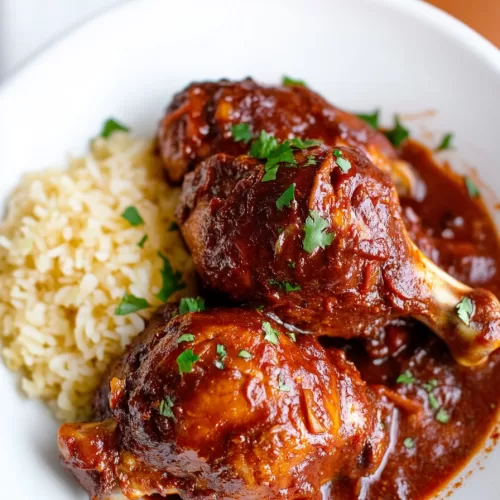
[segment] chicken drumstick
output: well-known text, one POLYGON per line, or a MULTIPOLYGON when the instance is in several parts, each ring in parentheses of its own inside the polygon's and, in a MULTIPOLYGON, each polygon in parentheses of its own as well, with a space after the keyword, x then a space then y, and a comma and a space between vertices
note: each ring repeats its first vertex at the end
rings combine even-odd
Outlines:
POLYGON ((98 398, 98 414, 107 418, 102 422, 65 424, 59 430, 59 445, 63 462, 74 474, 93 499, 136 499, 145 496, 178 493, 185 499, 233 498, 246 499, 321 499, 320 486, 338 475, 358 479, 373 472, 380 464, 388 444, 388 436, 382 424, 385 414, 384 405, 340 350, 325 351, 312 336, 296 339, 282 327, 253 310, 221 309, 208 312, 190 313, 167 320, 161 310, 111 373, 109 399, 98 398))
POLYGON ((204 162, 185 179, 178 215, 182 233, 192 253, 197 270, 207 287, 221 292, 237 303, 263 303, 284 322, 304 332, 319 331, 323 334, 347 338, 361 334, 370 335, 371 331, 396 316, 412 316, 427 324, 447 343, 455 358, 462 364, 471 365, 479 363, 500 345, 500 308, 498 300, 487 290, 469 288, 447 275, 426 258, 410 240, 401 218, 397 193, 388 175, 378 168, 360 150, 320 147, 295 153, 296 164, 282 164, 275 173, 276 180, 265 182, 266 168, 256 159, 244 156, 215 155, 204 162))

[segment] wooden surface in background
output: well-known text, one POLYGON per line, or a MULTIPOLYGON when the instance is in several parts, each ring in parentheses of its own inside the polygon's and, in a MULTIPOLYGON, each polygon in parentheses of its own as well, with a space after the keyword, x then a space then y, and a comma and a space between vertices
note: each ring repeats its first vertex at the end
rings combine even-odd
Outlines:
POLYGON ((455 17, 467 24, 488 39, 498 47, 500 47, 500 0, 428 0, 428 2, 446 11, 455 17))

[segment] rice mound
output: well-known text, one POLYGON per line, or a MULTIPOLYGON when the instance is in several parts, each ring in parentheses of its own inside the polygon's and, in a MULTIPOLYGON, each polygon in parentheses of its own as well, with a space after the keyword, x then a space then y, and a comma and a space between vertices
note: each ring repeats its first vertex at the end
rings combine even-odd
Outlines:
POLYGON ((159 250, 168 258, 174 270, 181 271, 187 287, 169 299, 196 293, 193 265, 177 231, 169 231, 180 189, 170 187, 164 180, 160 163, 150 139, 137 138, 123 132, 115 132, 109 139, 98 138, 91 145, 87 156, 69 159, 68 166, 25 175, 8 202, 6 218, 0 224, 0 337, 3 359, 8 368, 21 374, 21 388, 28 396, 45 399, 58 419, 77 420, 89 417, 92 394, 111 361, 122 353, 125 347, 144 327, 154 308, 122 316, 114 314, 125 292, 146 299, 153 307, 161 304, 155 295, 161 288, 162 259, 158 255, 159 250), (145 225, 133 226, 120 215, 129 206, 137 207, 145 225), (137 244, 147 234, 143 249, 137 244))

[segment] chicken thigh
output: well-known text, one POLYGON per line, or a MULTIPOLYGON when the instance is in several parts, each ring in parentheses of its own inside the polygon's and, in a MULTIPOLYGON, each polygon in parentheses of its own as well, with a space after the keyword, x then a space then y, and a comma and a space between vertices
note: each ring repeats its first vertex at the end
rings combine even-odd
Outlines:
POLYGON ((294 337, 281 326, 255 310, 235 309, 216 310, 178 315, 170 320, 161 309, 112 371, 97 399, 97 415, 104 420, 91 423, 64 424, 59 430, 59 446, 63 462, 75 475, 92 499, 137 499, 145 496, 177 493, 184 499, 236 498, 241 499, 321 499, 320 486, 337 477, 359 479, 375 471, 387 450, 388 438, 384 424, 386 406, 372 389, 362 381, 358 372, 339 349, 325 351, 312 336, 294 337))

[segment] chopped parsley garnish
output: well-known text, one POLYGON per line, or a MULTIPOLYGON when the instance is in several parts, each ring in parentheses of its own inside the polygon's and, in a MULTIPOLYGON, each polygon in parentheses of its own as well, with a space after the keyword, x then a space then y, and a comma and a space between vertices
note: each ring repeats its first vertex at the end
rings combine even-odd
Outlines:
POLYGON ((284 207, 290 208, 291 204, 291 203, 294 199, 295 191, 295 183, 293 183, 285 190, 281 196, 277 199, 276 204, 277 209, 280 210, 284 207))
POLYGON ((303 165, 307 167, 308 166, 315 165, 316 163, 315 157, 311 155, 310 154, 307 158, 307 162, 303 165))
POLYGON ((404 127, 400 121, 398 115, 395 115, 395 123, 393 129, 385 132, 386 136, 395 147, 399 147, 409 136, 409 130, 404 127))
POLYGON ((144 224, 144 220, 143 220, 136 207, 132 206, 128 206, 122 214, 121 216, 131 224, 129 225, 135 226, 139 226, 144 224))
POLYGON ((350 161, 345 158, 340 150, 334 148, 333 153, 336 163, 339 167, 341 171, 345 173, 349 171, 351 167, 351 165, 350 161))
POLYGON ((285 392, 289 392, 291 391, 291 387, 284 382, 286 381, 282 378, 281 374, 278 378, 278 387, 280 391, 285 392))
POLYGON ((190 312, 199 312, 205 310, 205 301, 202 297, 192 298, 181 298, 179 305, 179 314, 184 314, 190 312))
POLYGON ((306 252, 311 253, 318 247, 324 249, 331 244, 334 238, 335 234, 325 232, 329 225, 327 220, 322 218, 318 211, 313 210, 309 212, 309 215, 306 220, 303 230, 305 234, 303 241, 303 247, 306 252))
POLYGON ((437 421, 443 424, 447 424, 449 422, 450 418, 450 416, 448 412, 442 407, 441 407, 437 413, 435 417, 436 421, 437 421))
POLYGON ((463 297, 461 301, 456 305, 457 314, 462 321, 468 326, 470 325, 470 320, 474 313, 474 304, 472 300, 468 297, 463 297))
POLYGON ((431 392, 438 386, 438 380, 436 379, 431 379, 426 383, 422 383, 422 387, 428 392, 430 393, 431 392))
POLYGON ((262 312, 264 310, 264 306, 262 305, 258 306, 254 309, 258 312, 262 312))
POLYGON ((168 229, 169 232, 173 232, 174 231, 179 230, 179 227, 177 223, 178 222, 172 221, 168 229))
POLYGON ((132 313, 151 307, 151 306, 146 299, 137 297, 131 294, 125 293, 122 299, 115 312, 115 314, 120 316, 125 315, 132 313))
POLYGON ((231 130, 232 136, 235 142, 244 142, 246 145, 252 138, 252 134, 248 123, 242 123, 236 124, 231 126, 231 130))
POLYGON ((440 405, 440 404, 437 398, 433 393, 429 393, 428 396, 429 405, 431 409, 437 409, 440 405))
POLYGON ((172 409, 174 405, 174 404, 170 396, 166 396, 160 403, 159 408, 159 412, 162 416, 175 419, 172 409))
POLYGON ((269 322, 262 322, 262 327, 265 333, 264 338, 267 341, 274 345, 278 345, 279 343, 279 338, 280 332, 273 328, 269 322))
POLYGON ((259 136, 252 144, 250 150, 250 155, 258 159, 266 159, 270 156, 271 152, 277 148, 278 142, 273 135, 269 134, 265 131, 261 131, 259 136))
POLYGON ((238 354, 238 356, 244 359, 250 359, 254 356, 251 353, 245 350, 240 350, 238 354))
POLYGON ((315 146, 319 145, 323 142, 322 141, 315 139, 302 139, 298 137, 294 138, 289 141, 291 146, 297 149, 308 149, 315 146))
POLYGON ((380 111, 381 110, 377 109, 371 114, 357 114, 358 117, 364 121, 369 125, 375 129, 377 129, 379 124, 379 115, 380 111))
POLYGON ((410 384, 415 382, 415 378, 414 378, 412 373, 408 370, 405 371, 405 372, 399 375, 396 381, 396 383, 406 384, 410 384))
POLYGON ((190 349, 187 349, 180 354, 177 358, 177 363, 179 367, 179 374, 188 373, 193 370, 193 364, 201 358, 190 349))
POLYGON ((291 341, 295 343, 296 341, 296 337, 295 333, 291 332, 287 332, 287 336, 289 337, 291 341))
POLYGON ((474 182, 468 177, 466 176, 464 179, 465 184, 468 193, 471 198, 476 198, 480 197, 480 192, 478 188, 474 182))
POLYGON ((109 118, 103 125, 100 135, 101 137, 106 138, 110 137, 114 132, 119 131, 123 131, 128 132, 129 128, 115 120, 116 119, 109 118))
POLYGON ((293 269, 297 268, 296 267, 296 262, 294 261, 290 261, 287 263, 288 267, 289 267, 293 269))
POLYGON ((184 334, 179 337, 176 342, 179 344, 183 342, 191 342, 195 340, 195 336, 196 335, 192 334, 187 333, 189 334, 184 334))
POLYGON ((218 344, 216 348, 217 355, 219 356, 219 359, 215 361, 215 366, 220 369, 224 369, 224 359, 226 358, 227 354, 226 350, 224 345, 220 344, 218 344))
POLYGON ((268 282, 270 286, 275 286, 281 290, 283 290, 287 293, 295 291, 301 290, 301 286, 296 284, 285 281, 281 282, 277 280, 271 279, 268 282))
POLYGON ((143 248, 146 241, 147 241, 148 237, 148 236, 146 233, 137 244, 140 248, 143 248))
POLYGON ((304 80, 295 79, 285 75, 282 80, 282 84, 286 86, 307 86, 304 80))
POLYGON ((452 147, 451 143, 453 138, 453 134, 451 133, 447 133, 443 138, 441 142, 436 149, 437 152, 449 149, 453 148, 452 147))
POLYGON ((415 447, 415 443, 413 438, 409 437, 408 437, 403 441, 404 447, 408 449, 412 449, 415 447))
POLYGON ((164 302, 175 292, 182 289, 186 286, 182 281, 182 276, 181 272, 177 271, 174 273, 171 265, 167 257, 166 257, 160 252, 158 252, 159 257, 163 260, 163 267, 161 271, 162 283, 162 287, 160 291, 156 296, 160 301, 164 302))

